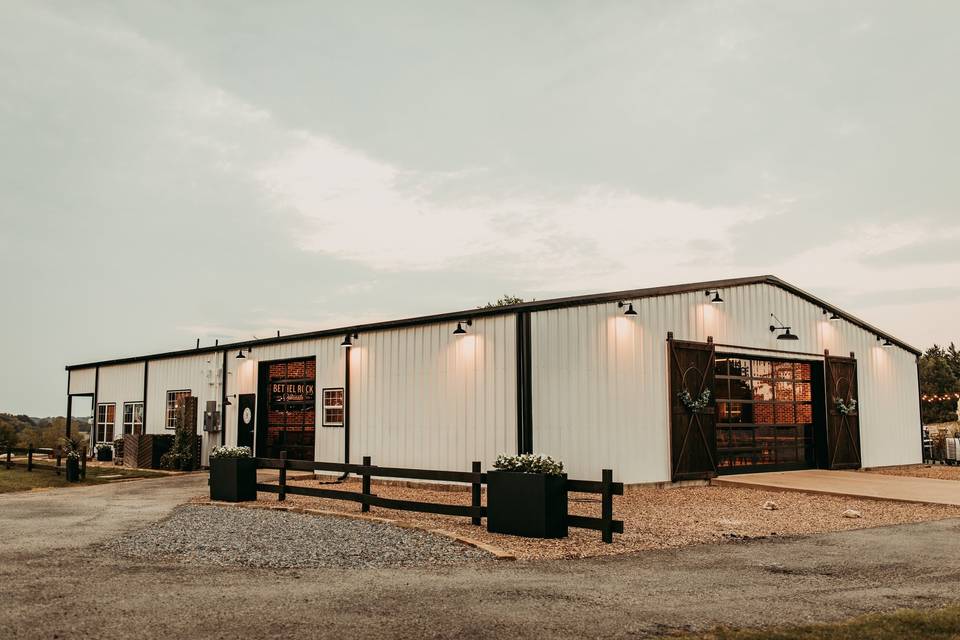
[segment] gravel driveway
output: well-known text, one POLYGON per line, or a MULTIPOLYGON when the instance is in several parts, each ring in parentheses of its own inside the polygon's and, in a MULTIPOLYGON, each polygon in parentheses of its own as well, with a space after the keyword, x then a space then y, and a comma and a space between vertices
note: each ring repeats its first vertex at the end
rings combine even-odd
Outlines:
POLYGON ((418 530, 399 528, 392 525, 337 517, 305 515, 285 512, 188 505, 179 507, 162 522, 127 534, 105 545, 108 551, 128 557, 150 560, 167 559, 183 562, 261 568, 374 568, 454 565, 491 559, 488 554, 444 537, 418 530))

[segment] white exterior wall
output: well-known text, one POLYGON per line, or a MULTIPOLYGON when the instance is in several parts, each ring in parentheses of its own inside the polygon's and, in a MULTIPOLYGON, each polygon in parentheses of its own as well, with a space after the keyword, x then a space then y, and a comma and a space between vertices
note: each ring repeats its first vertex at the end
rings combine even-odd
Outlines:
POLYGON ((498 454, 516 452, 516 321, 513 315, 476 319, 465 337, 451 335, 457 324, 449 322, 361 334, 351 355, 351 457, 354 462, 368 454, 377 465, 453 470, 470 470, 471 461, 479 460, 489 467, 498 454))
POLYGON ((70 372, 69 385, 69 394, 93 394, 95 390, 96 376, 96 367, 74 370, 70 372))
MULTIPOLYGON (((678 340, 704 341, 712 335, 720 352, 776 355, 780 349, 819 354, 825 349, 836 355, 857 355, 863 466, 917 463, 921 460, 916 356, 898 347, 883 348, 872 334, 845 321, 829 321, 820 308, 775 286, 759 284, 722 289, 725 305, 712 305, 702 291, 634 300, 638 315, 629 319, 613 302, 531 313, 534 450, 562 459, 572 477, 597 479, 602 468, 614 468, 617 480, 633 483, 670 480, 668 377, 666 335, 671 330, 678 340), (771 311, 794 329, 799 341, 781 342, 768 329, 771 311)), ((317 360, 316 460, 343 461, 343 427, 322 427, 322 388, 344 386, 344 359, 351 357, 351 463, 369 454, 376 465, 467 470, 474 459, 488 467, 498 454, 516 452, 516 317, 509 314, 476 319, 465 337, 452 336, 455 321, 362 333, 351 350, 339 348, 342 335, 261 346, 237 360, 235 350, 227 352, 227 390, 231 403, 223 415, 226 445, 236 444, 238 394, 256 393, 259 362, 314 356, 317 360)), ((148 433, 173 433, 165 429, 166 391, 188 389, 199 399, 198 433, 202 433, 202 414, 207 400, 221 401, 222 354, 203 352, 149 362, 146 428, 148 433)), ((101 366, 99 402, 117 402, 117 430, 122 428, 122 402, 141 400, 143 364, 101 366)), ((94 367, 71 372, 70 393, 94 393, 94 367)), ((204 463, 211 448, 220 444, 220 432, 204 433, 204 463)))
POLYGON ((780 349, 817 354, 829 349, 832 354, 846 356, 853 350, 857 358, 863 467, 917 463, 921 461, 920 426, 915 355, 898 347, 883 348, 876 336, 844 320, 830 322, 820 308, 776 286, 761 284, 722 289, 723 305, 712 305, 702 291, 634 300, 638 315, 629 319, 615 303, 551 310, 531 314, 532 341, 534 450, 563 459, 572 477, 597 478, 602 468, 614 468, 617 479, 629 483, 669 481, 670 477, 668 380, 666 334, 672 330, 676 339, 704 342, 711 335, 718 344, 743 345, 766 351, 718 347, 718 351, 774 354, 780 349), (771 311, 794 330, 799 341, 781 342, 769 330, 771 311))

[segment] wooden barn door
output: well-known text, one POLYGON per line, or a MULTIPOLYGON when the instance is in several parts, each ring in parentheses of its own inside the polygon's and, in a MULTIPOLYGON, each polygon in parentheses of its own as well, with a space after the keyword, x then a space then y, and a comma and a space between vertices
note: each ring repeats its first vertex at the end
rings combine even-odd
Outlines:
POLYGON ((715 367, 715 347, 711 338, 705 343, 678 341, 668 334, 669 384, 671 415, 670 429, 672 481, 709 478, 717 475, 716 452, 715 406, 712 399, 704 409, 691 410, 681 399, 681 395, 685 390, 696 401, 705 390, 714 391, 715 367))
POLYGON ((830 469, 844 469, 859 468, 861 464, 861 455, 859 421, 859 404, 857 380, 857 361, 852 357, 838 357, 827 354, 825 358, 826 372, 827 432, 827 458, 830 469), (858 404, 853 411, 843 412, 838 406, 838 401, 850 408, 854 400, 858 404))

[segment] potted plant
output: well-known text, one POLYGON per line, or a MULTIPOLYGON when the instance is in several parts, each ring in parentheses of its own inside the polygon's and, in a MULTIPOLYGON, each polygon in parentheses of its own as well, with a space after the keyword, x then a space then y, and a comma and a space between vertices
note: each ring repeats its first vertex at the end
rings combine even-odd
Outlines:
POLYGON ((528 537, 551 538, 567 537, 567 502, 566 475, 563 470, 563 464, 547 456, 528 454, 513 456, 499 455, 492 471, 487 472, 487 531, 528 537))
POLYGON ((95 447, 96 460, 102 462, 112 461, 113 457, 113 450, 111 445, 106 443, 98 443, 95 447))
POLYGON ((67 482, 78 482, 80 478, 81 449, 82 445, 80 438, 65 438, 60 441, 62 453, 65 459, 65 466, 67 482))
POLYGON ((256 465, 249 447, 222 447, 214 449, 210 454, 210 499, 229 502, 250 501, 256 500, 256 465))

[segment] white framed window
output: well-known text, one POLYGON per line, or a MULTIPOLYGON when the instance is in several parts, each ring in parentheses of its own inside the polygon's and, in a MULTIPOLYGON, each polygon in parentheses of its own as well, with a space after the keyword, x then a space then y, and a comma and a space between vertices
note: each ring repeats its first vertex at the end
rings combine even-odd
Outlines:
POLYGON ((143 424, 143 410, 144 406, 142 402, 128 402, 123 405, 123 435, 136 434, 140 434, 144 433, 143 424))
POLYGON ((334 427, 343 426, 344 422, 344 388, 326 388, 322 390, 323 402, 323 426, 330 426, 334 427))
POLYGON ((96 442, 112 442, 114 437, 115 415, 116 403, 102 403, 97 405, 96 426, 96 442))
POLYGON ((182 406, 186 399, 191 396, 192 391, 188 389, 186 390, 177 390, 167 391, 166 396, 165 428, 171 430, 176 429, 176 420, 177 410, 182 406))

